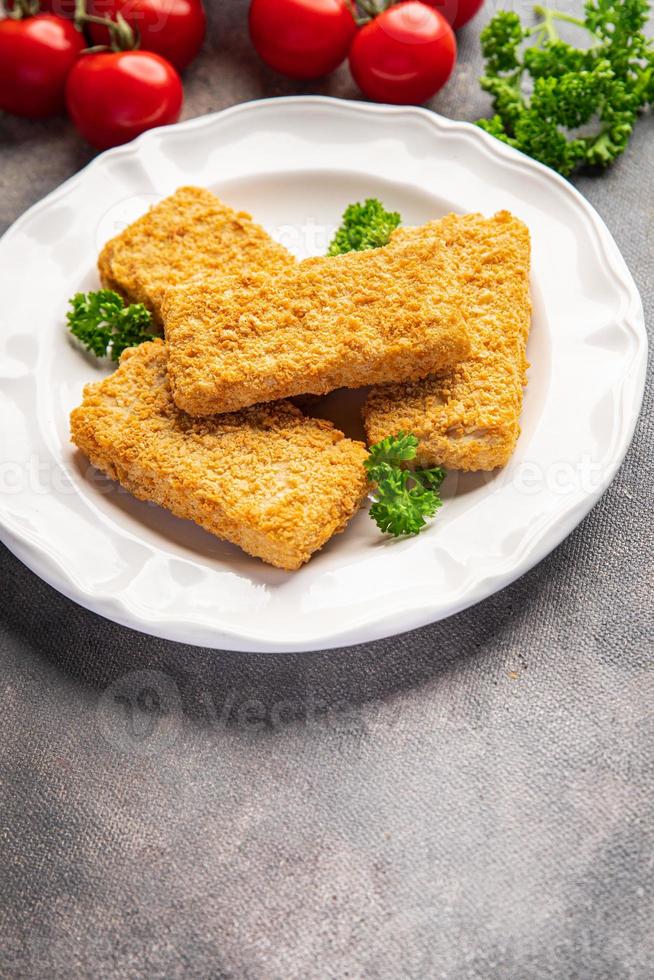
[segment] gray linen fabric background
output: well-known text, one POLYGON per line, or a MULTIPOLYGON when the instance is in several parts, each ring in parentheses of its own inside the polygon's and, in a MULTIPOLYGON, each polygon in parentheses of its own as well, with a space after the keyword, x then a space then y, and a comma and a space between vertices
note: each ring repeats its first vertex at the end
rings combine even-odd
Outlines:
MULTIPOLYGON (((585 521, 553 554, 513 586, 446 622, 373 644, 316 654, 262 656, 211 652, 148 638, 101 619, 59 596, 2 548, 0 608, 0 976, 15 978, 381 978, 646 979, 654 974, 652 698, 652 390, 650 384, 632 448, 614 483, 585 521)), ((243 2, 210 5, 210 42, 186 78, 186 117, 264 96, 308 91, 358 98, 346 68, 319 84, 298 86, 265 69, 250 51, 243 2)), ((641 289, 650 326, 654 311, 654 117, 643 118, 627 154, 608 174, 575 181, 610 227, 641 289)), ((33 124, 0 116, 0 231, 92 156, 66 121, 33 124)), ((478 33, 486 13, 460 34, 460 62, 455 77, 432 106, 452 118, 475 119, 489 107, 478 87, 478 33)))

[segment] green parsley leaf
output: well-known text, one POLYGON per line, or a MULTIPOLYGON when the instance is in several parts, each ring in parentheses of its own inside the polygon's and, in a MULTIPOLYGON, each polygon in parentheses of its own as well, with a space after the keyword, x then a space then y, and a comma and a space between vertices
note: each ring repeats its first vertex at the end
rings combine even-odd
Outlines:
POLYGON ((446 471, 441 467, 420 469, 411 471, 412 477, 424 487, 435 491, 439 490, 446 476, 446 471))
POLYGON ((389 241, 391 234, 401 223, 400 213, 387 211, 378 199, 371 198, 362 203, 355 203, 348 206, 343 215, 342 222, 329 246, 327 255, 336 255, 354 251, 361 251, 386 245, 389 241))
POLYGON ((415 458, 418 445, 418 440, 414 435, 401 432, 394 436, 386 437, 369 449, 369 457, 364 464, 370 474, 378 465, 387 463, 392 466, 415 458))
POLYGON ((141 304, 125 305, 121 297, 113 290, 103 289, 98 291, 86 293, 78 293, 69 301, 70 307, 66 317, 70 331, 86 348, 98 357, 108 357, 117 362, 121 353, 126 349, 152 339, 153 335, 151 313, 141 304))
POLYGON ((403 464, 415 458, 419 442, 415 436, 400 432, 395 436, 387 437, 371 447, 368 458, 364 463, 370 479, 375 485, 370 515, 382 532, 397 536, 416 534, 426 525, 426 518, 432 517, 443 503, 438 492, 446 473, 441 467, 409 469, 404 468, 403 464))

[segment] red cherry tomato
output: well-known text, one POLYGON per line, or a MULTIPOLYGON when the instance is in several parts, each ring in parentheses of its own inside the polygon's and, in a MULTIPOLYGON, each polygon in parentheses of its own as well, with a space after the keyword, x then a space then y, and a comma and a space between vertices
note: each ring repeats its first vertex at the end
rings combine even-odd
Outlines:
POLYGON ((176 122, 180 116, 183 100, 181 80, 171 64, 155 53, 139 50, 86 54, 79 58, 69 75, 66 88, 66 102, 70 116, 85 139, 99 150, 127 142, 148 129, 176 122))
POLYGON ((448 22, 452 26, 453 30, 457 30, 463 26, 476 15, 483 4, 484 0, 423 0, 421 1, 437 10, 448 22))
MULTIPOLYGON (((88 0, 87 13, 114 20, 119 12, 130 26, 138 31, 141 49, 156 52, 169 61, 180 72, 196 57, 202 45, 206 31, 206 16, 201 0, 88 0)), ((94 44, 109 44, 109 33, 106 27, 90 24, 89 29, 94 44)))
POLYGON ((348 0, 252 0, 249 15, 249 26, 252 42, 260 57, 274 69, 290 77, 301 79, 317 78, 332 71, 345 59, 356 32, 356 26, 348 0))
POLYGON ((456 41, 451 27, 439 13, 417 0, 408 0, 389 8, 364 26, 355 38, 350 51, 350 66, 354 79, 366 96, 376 101, 398 104, 420 104, 432 97, 447 81, 456 63, 456 41))
POLYGON ((41 118, 57 114, 64 109, 66 79, 74 63, 86 45, 85 39, 70 21, 48 14, 41 14, 21 20, 7 19, 0 21, 0 110, 32 118, 41 118))

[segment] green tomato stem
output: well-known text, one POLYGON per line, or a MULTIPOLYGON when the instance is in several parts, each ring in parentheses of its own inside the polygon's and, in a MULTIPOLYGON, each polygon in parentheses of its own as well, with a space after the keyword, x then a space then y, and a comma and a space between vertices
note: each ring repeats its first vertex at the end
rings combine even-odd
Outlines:
POLYGON ((12 7, 5 7, 4 11, 4 15, 7 19, 16 20, 20 20, 37 15, 40 11, 40 4, 39 0, 14 0, 12 7))
POLYGON ((89 53, 103 51, 110 51, 117 52, 138 49, 140 42, 139 34, 127 23, 122 14, 118 12, 115 20, 88 14, 86 10, 86 0, 76 0, 75 9, 75 24, 80 31, 86 24, 93 24, 107 28, 110 35, 110 45, 98 45, 86 50, 89 53))

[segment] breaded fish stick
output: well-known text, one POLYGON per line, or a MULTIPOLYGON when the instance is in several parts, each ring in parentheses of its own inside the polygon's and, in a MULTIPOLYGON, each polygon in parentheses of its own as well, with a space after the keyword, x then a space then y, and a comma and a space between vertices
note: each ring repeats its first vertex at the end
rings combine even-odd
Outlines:
POLYGON ((525 350, 530 326, 531 307, 529 288, 530 247, 529 232, 523 223, 504 210, 488 219, 478 214, 459 216, 453 214, 418 228, 399 229, 393 236, 396 241, 420 240, 433 235, 448 249, 457 266, 472 347, 471 356, 461 364, 416 383, 386 385, 372 389, 364 409, 364 419, 370 444, 399 431, 411 432, 419 438, 418 465, 467 470, 489 470, 506 465, 517 443, 527 365, 525 350))
POLYGON ((308 258, 275 278, 262 274, 245 279, 195 280, 167 292, 162 306, 172 390, 177 405, 193 415, 232 411, 252 404, 300 394, 323 394, 340 387, 356 387, 384 381, 419 378, 462 359, 469 353, 468 336, 456 292, 458 278, 447 251, 434 237, 334 257, 308 258))
POLYGON ((175 408, 166 375, 166 352, 162 341, 156 340, 125 351, 117 371, 106 380, 86 386, 82 403, 71 415, 72 441, 86 454, 92 463, 141 499, 152 500, 181 517, 188 518, 219 537, 239 545, 245 551, 283 569, 296 569, 335 534, 342 531, 368 491, 363 462, 367 455, 364 444, 347 439, 327 421, 307 418, 289 402, 275 403, 216 418, 194 419, 175 408))
POLYGON ((141 302, 152 311, 156 322, 160 324, 160 307, 164 293, 169 286, 181 283, 196 275, 241 274, 262 269, 275 274, 295 264, 295 259, 283 246, 277 243, 244 212, 236 212, 207 190, 194 187, 183 187, 159 203, 104 246, 98 261, 100 277, 104 286, 116 291, 129 303, 141 302))

